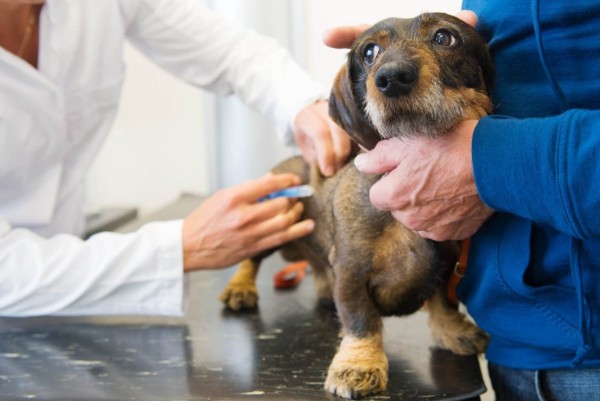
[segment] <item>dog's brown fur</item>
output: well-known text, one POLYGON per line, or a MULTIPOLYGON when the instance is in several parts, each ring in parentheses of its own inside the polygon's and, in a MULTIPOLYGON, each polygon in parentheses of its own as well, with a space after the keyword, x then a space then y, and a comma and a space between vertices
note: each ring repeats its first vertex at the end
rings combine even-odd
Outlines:
MULTIPOLYGON (((305 216, 318 221, 314 233, 281 248, 284 257, 291 260, 308 259, 314 271, 318 295, 321 300, 333 299, 342 324, 343 339, 329 369, 325 385, 326 389, 348 399, 386 390, 388 361, 382 346, 382 316, 410 314, 422 307, 427 300, 432 334, 441 346, 460 354, 470 354, 484 351, 488 337, 447 302, 445 287, 457 259, 459 245, 455 242, 435 242, 421 238, 396 221, 389 213, 376 210, 369 201, 369 188, 378 180, 377 176, 360 174, 350 162, 331 178, 324 178, 315 166, 309 167, 299 157, 285 161, 272 171, 296 173, 316 190, 314 196, 304 199, 305 216)), ((492 64, 484 42, 474 29, 456 18, 443 14, 425 14, 413 19, 389 19, 376 24, 357 39, 348 57, 348 63, 337 75, 330 100, 330 114, 364 148, 371 148, 382 138, 415 135, 440 135, 465 118, 479 118, 492 111, 488 95, 492 74, 492 64), (373 44, 380 48, 375 54, 373 44)), ((270 251, 244 262, 220 298, 232 309, 256 306, 257 295, 254 281, 261 261, 270 251)))

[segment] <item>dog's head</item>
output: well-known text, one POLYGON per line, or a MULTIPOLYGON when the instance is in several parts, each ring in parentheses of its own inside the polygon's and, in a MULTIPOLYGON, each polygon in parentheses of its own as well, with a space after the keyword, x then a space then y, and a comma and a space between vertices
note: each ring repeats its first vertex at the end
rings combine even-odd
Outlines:
POLYGON ((373 148, 380 139, 414 135, 436 135, 445 132, 462 120, 468 118, 479 118, 492 112, 492 107, 489 95, 493 74, 493 65, 486 43, 476 30, 458 18, 443 13, 427 13, 411 19, 392 18, 381 21, 364 32, 355 42, 349 54, 347 63, 337 75, 330 98, 330 115, 358 143, 368 149, 373 148))

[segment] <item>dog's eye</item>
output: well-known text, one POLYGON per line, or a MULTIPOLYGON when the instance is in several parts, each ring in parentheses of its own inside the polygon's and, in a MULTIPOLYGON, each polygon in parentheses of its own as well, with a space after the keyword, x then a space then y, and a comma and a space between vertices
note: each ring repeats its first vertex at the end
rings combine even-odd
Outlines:
POLYGON ((457 43, 457 38, 449 31, 445 29, 439 29, 435 34, 433 40, 437 45, 449 47, 450 46, 452 46, 457 43))
POLYGON ((380 53, 381 49, 378 45, 374 44, 370 44, 365 47, 363 54, 365 62, 369 65, 373 64, 376 59, 380 53))

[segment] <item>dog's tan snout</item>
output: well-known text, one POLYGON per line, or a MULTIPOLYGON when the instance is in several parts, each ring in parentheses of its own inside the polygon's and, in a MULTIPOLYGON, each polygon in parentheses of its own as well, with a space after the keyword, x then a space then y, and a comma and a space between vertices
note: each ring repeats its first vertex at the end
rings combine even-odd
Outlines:
POLYGON ((394 98, 400 97, 408 94, 418 81, 419 73, 419 68, 417 63, 413 60, 402 59, 389 62, 381 66, 375 75, 375 84, 381 93, 387 97, 394 98))

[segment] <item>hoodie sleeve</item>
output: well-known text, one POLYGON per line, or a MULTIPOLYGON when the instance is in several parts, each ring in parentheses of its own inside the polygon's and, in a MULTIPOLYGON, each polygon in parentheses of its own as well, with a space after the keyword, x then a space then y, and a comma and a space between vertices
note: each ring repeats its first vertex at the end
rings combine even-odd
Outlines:
POLYGON ((562 232, 582 239, 600 236, 600 111, 578 110, 569 111, 557 116, 544 118, 518 119, 499 116, 489 116, 479 121, 473 140, 473 164, 476 184, 482 200, 492 209, 511 213, 540 223, 549 225, 562 232))

